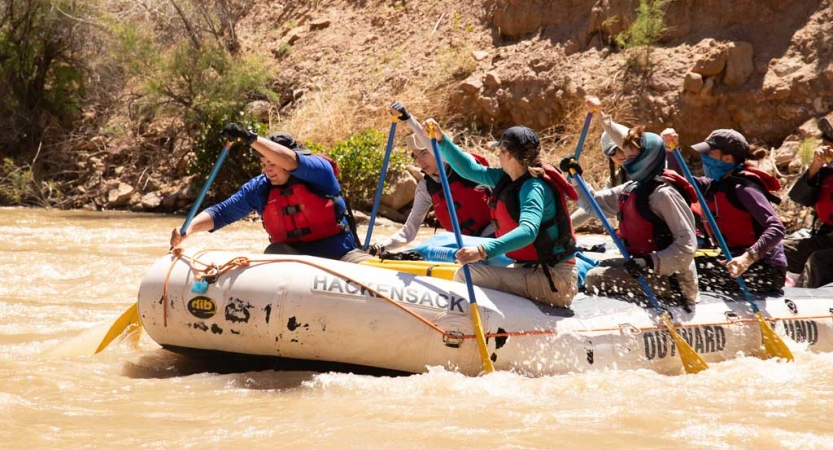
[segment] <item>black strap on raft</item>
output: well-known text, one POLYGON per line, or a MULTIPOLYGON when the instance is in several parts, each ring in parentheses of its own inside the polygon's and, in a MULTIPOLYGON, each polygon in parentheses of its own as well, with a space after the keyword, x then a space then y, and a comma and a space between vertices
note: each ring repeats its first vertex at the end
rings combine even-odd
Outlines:
POLYGON ((353 212, 349 202, 346 198, 339 193, 338 195, 342 198, 345 204, 345 209, 347 221, 358 248, 364 248, 364 245, 361 240, 357 233, 357 227, 353 212))
POLYGON ((414 251, 407 251, 403 252, 387 252, 383 253, 378 257, 382 260, 405 261, 424 261, 424 257, 418 252, 414 251))

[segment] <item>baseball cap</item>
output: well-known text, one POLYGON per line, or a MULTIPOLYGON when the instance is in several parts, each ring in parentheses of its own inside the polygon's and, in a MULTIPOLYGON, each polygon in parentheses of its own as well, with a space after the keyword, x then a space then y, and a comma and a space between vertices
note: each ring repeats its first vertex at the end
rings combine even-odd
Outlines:
POLYGON ((527 149, 538 148, 540 145, 540 141, 536 132, 529 128, 524 126, 514 126, 504 131, 504 132, 500 140, 490 145, 493 147, 503 146, 510 150, 519 151, 527 149))
POLYGON ((291 134, 284 132, 276 132, 267 136, 267 139, 279 144, 294 151, 299 154, 307 155, 311 155, 313 153, 310 150, 303 146, 298 143, 291 134))
POLYGON ((731 129, 719 129, 713 131, 703 142, 693 145, 692 148, 699 153, 706 153, 714 149, 719 149, 724 153, 733 155, 739 161, 745 161, 749 153, 749 145, 745 137, 740 133, 731 129))

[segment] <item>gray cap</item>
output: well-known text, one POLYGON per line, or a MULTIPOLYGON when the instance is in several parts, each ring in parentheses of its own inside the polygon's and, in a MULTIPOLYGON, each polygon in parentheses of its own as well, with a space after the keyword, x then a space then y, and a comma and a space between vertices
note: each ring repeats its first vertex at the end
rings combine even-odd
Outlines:
POLYGON ((603 152, 608 158, 612 158, 615 154, 617 149, 619 148, 613 141, 609 135, 604 131, 601 136, 601 147, 603 152))
POLYGON ((693 145, 692 148, 699 153, 706 153, 714 149, 720 149, 723 153, 733 155, 737 161, 741 162, 746 160, 749 153, 749 145, 745 137, 740 133, 731 129, 719 129, 713 131, 704 142, 693 145))

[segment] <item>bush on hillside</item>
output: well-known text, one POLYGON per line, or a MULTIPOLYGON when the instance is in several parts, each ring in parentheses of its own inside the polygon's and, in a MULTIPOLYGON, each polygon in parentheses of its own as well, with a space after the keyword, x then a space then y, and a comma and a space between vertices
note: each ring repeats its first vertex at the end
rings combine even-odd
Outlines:
POLYGON ((85 45, 90 33, 90 22, 83 19, 91 15, 88 6, 83 2, 52 0, 32 0, 25 2, 5 2, 0 14, 0 125, 5 131, 0 139, 1 154, 15 158, 37 146, 44 138, 46 131, 60 136, 63 129, 69 129, 77 115, 85 90, 85 82, 88 67, 84 54, 85 45))
MULTIPOLYGON (((141 98, 138 110, 150 118, 160 114, 179 118, 182 130, 194 144, 192 148, 195 157, 189 161, 188 172, 197 175, 196 185, 200 186, 213 167, 224 143, 219 133, 227 122, 235 122, 262 132, 266 126, 241 112, 249 101, 261 99, 277 102, 277 95, 267 88, 268 76, 264 63, 258 59, 236 53, 237 44, 218 30, 224 29, 220 24, 227 23, 230 19, 225 9, 207 9, 199 2, 173 2, 183 26, 178 32, 185 35, 169 44, 153 41, 161 33, 130 23, 122 24, 118 29, 119 43, 113 56, 118 58, 134 78, 141 81, 141 98)), ((226 161, 211 190, 214 198, 223 198, 234 192, 241 183, 259 171, 259 163, 247 154, 238 156, 233 153, 226 161)), ((235 28, 232 24, 225 27, 230 32, 235 28)))
MULTIPOLYGON (((387 141, 385 133, 372 129, 353 134, 346 139, 338 142, 327 151, 321 146, 313 144, 307 144, 312 151, 326 153, 337 162, 341 171, 339 179, 345 196, 355 208, 367 208, 372 205, 384 160, 387 141)), ((403 151, 392 150, 386 176, 386 192, 394 175, 404 170, 409 162, 403 151)))
POLYGON ((616 43, 626 51, 630 50, 629 60, 644 69, 651 65, 650 54, 652 46, 658 43, 667 28, 664 21, 666 6, 675 0, 640 0, 640 4, 637 10, 636 18, 629 28, 616 36, 616 43))

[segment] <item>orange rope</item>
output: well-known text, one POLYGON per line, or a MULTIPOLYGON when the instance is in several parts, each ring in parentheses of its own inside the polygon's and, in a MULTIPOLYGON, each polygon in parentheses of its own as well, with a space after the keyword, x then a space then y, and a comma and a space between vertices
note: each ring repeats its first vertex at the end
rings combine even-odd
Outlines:
MULTIPOLYGON (((448 338, 459 338, 441 329, 426 319, 420 316, 404 306, 385 295, 362 282, 314 262, 291 258, 287 259, 272 259, 268 258, 260 259, 251 259, 244 257, 238 257, 234 258, 220 266, 205 264, 197 259, 201 253, 193 257, 183 256, 183 258, 189 261, 192 269, 195 273, 195 278, 202 279, 209 270, 213 268, 217 268, 217 276, 230 272, 237 269, 243 268, 257 264, 276 263, 293 262, 308 265, 353 283, 363 288, 415 318, 430 328, 448 338), (201 265, 207 269, 202 270, 195 268, 197 264, 201 265)), ((165 279, 165 292, 167 292, 168 278, 165 279)), ((177 262, 174 259, 172 266, 177 262)))
POLYGON ((163 307, 163 326, 167 328, 167 317, 168 299, 167 301, 168 293, 168 285, 171 274, 177 260, 181 258, 183 254, 182 248, 177 247, 172 249, 171 253, 174 257, 171 265, 168 270, 163 287, 163 293, 162 297, 163 307))

